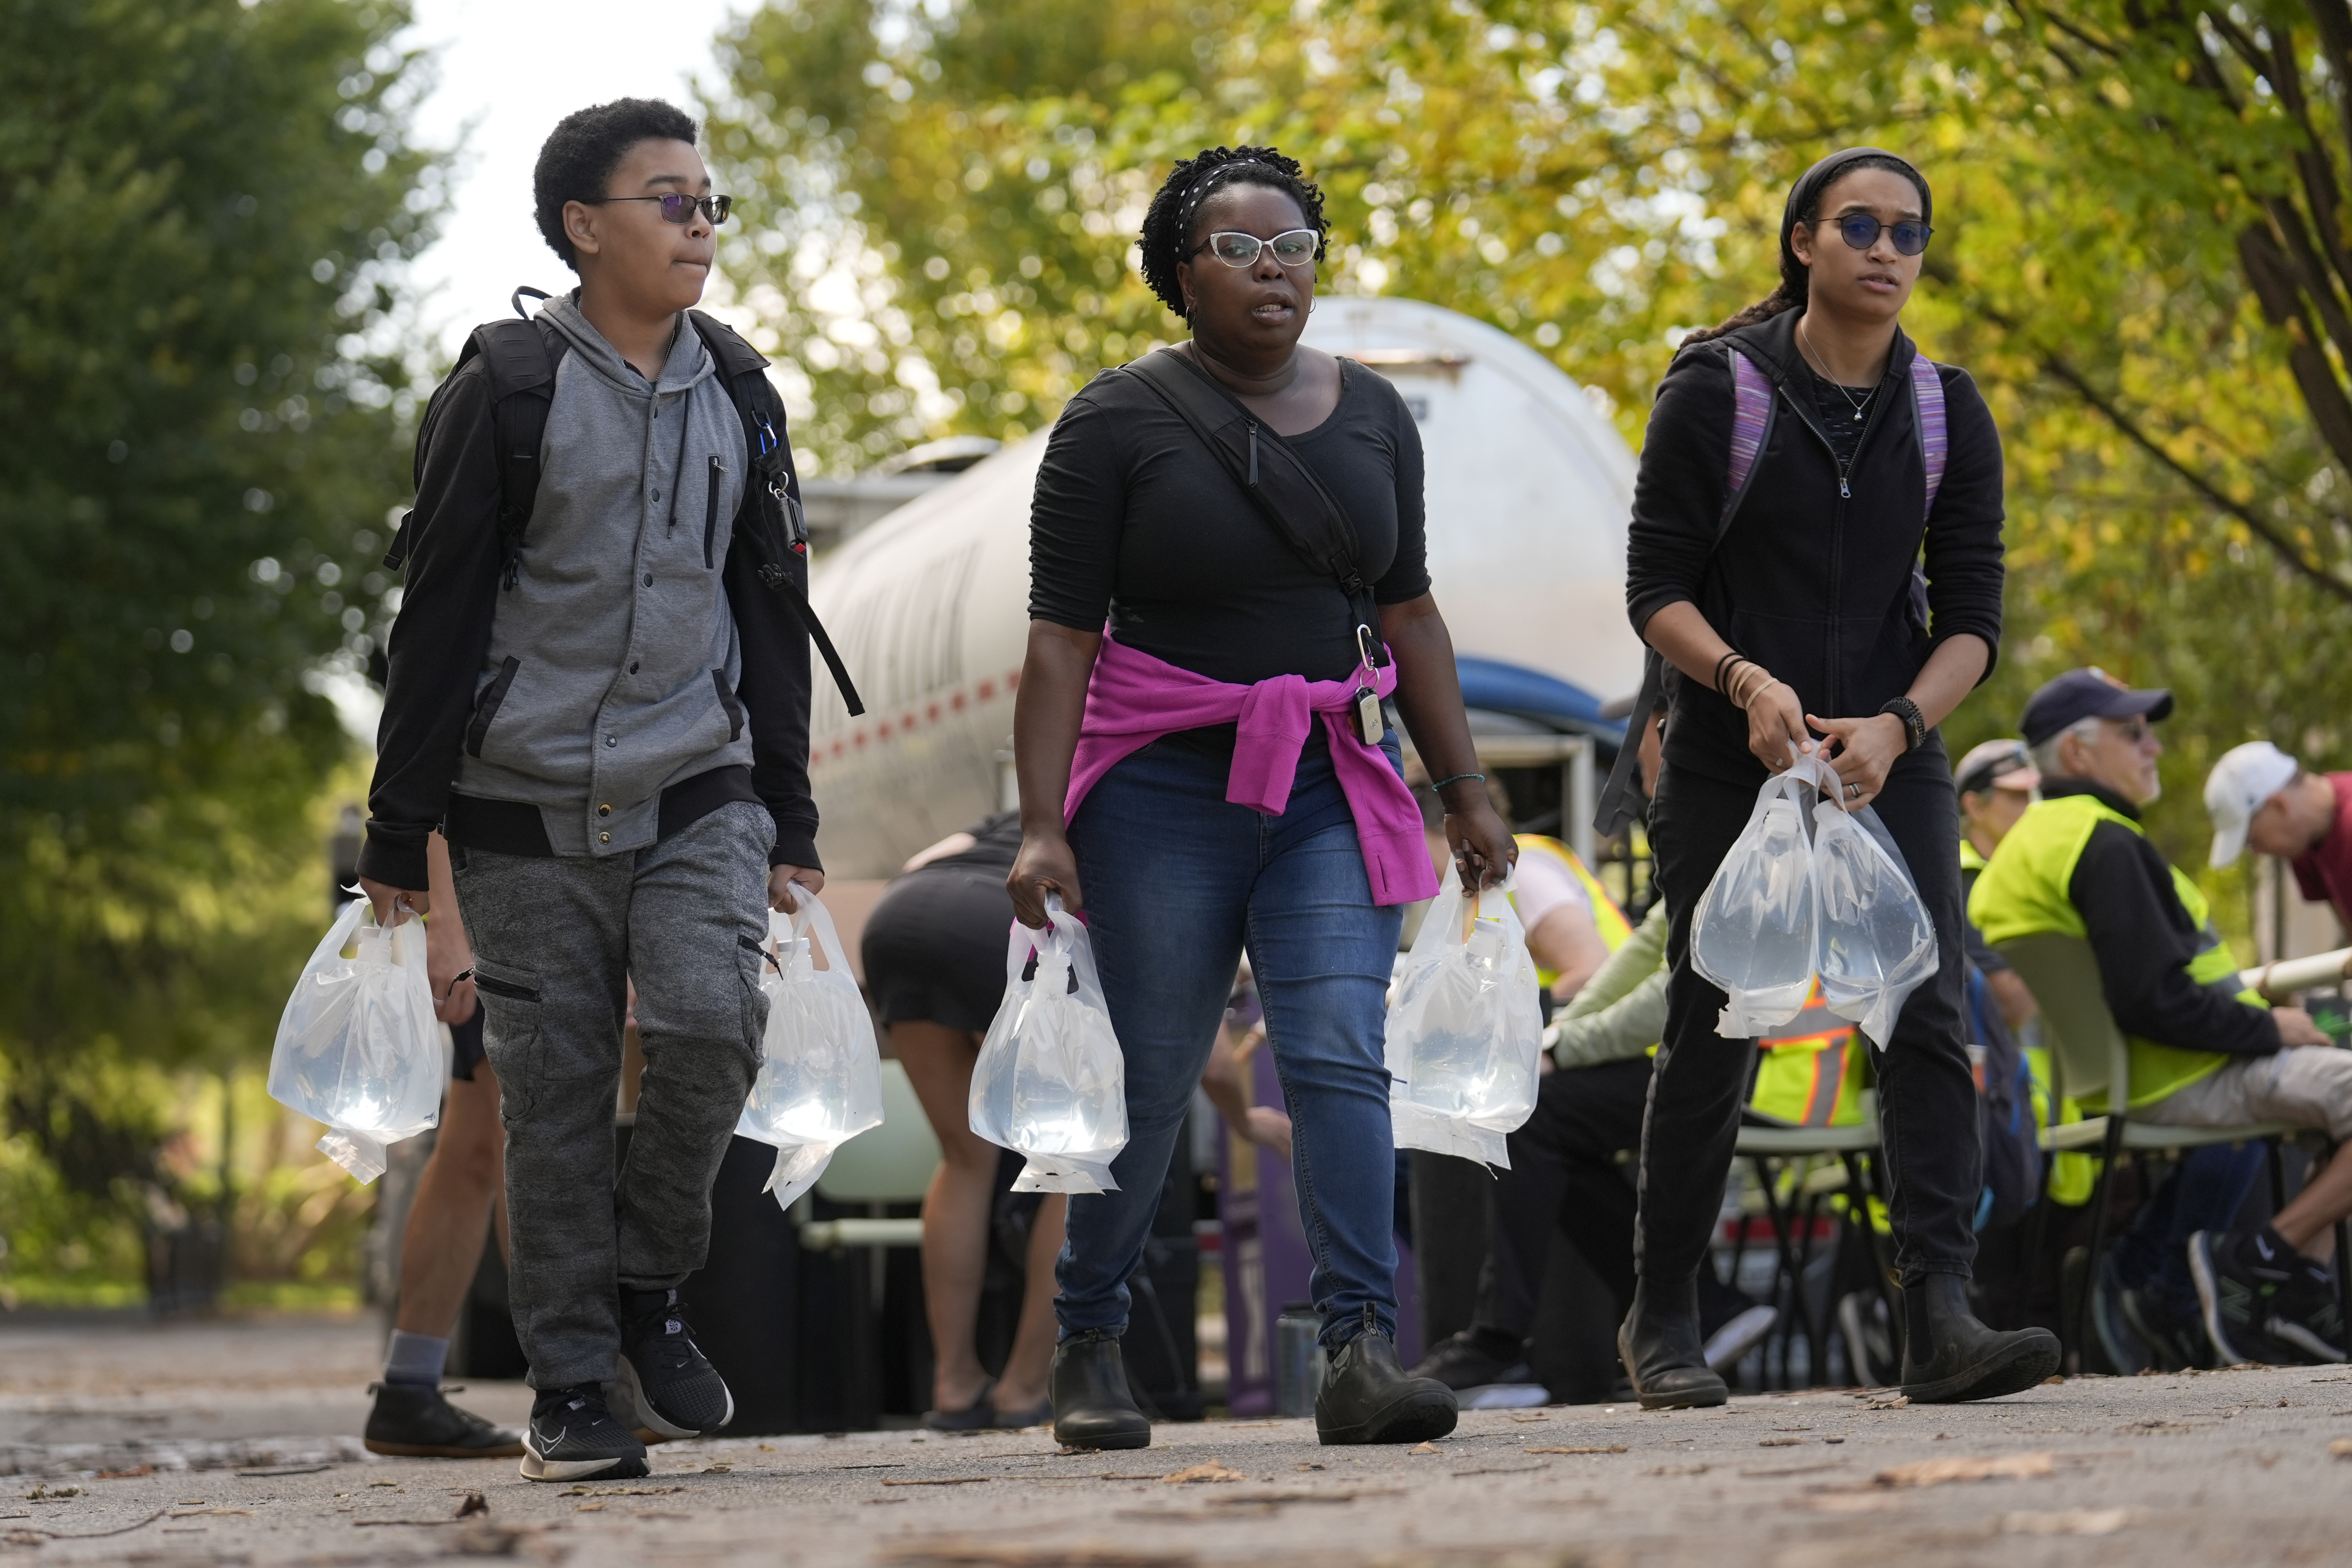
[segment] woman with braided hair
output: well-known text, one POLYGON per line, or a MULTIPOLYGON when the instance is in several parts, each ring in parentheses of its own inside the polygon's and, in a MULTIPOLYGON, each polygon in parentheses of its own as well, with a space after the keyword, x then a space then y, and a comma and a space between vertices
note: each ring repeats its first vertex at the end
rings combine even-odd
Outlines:
POLYGON ((1716 1032, 1727 997, 1692 967, 1690 917, 1746 823, 1763 782, 1803 755, 1826 756, 1848 807, 1873 806, 1902 854, 1934 923, 1942 962, 1874 1052, 1904 1321, 1902 1388, 1915 1401, 1956 1401, 2016 1393, 2057 1369, 2058 1343, 2041 1329, 1998 1334, 1975 1319, 1967 1299, 1981 1176, 1975 1094, 1960 1018, 1962 940, 1956 801, 1937 724, 1990 671, 2002 622, 2002 479, 1999 433, 1967 373, 1924 361, 1898 326, 1931 232, 1928 183, 1908 162, 1874 148, 1848 148, 1819 162, 1790 190, 1780 230, 1780 289, 1717 329, 1686 338, 1662 384, 1645 437, 1629 537, 1627 599, 1633 626, 1662 658, 1670 713, 1649 830, 1670 919, 1667 1028, 1654 1065, 1642 1152, 1634 1300, 1618 1338, 1630 1378, 1645 1407, 1722 1405, 1727 1390, 1702 1356, 1693 1288, 1716 1224, 1757 1046, 1716 1032))
POLYGON ((1385 1002, 1404 904, 1437 890, 1383 700, 1391 698, 1444 797, 1446 834, 1468 885, 1500 881, 1516 854, 1508 831, 1487 803, 1423 556, 1423 455, 1412 416, 1390 383, 1366 368, 1299 345, 1327 237, 1320 195, 1294 161, 1267 146, 1211 149, 1177 163, 1150 207, 1141 236, 1144 279, 1192 331, 1189 341, 1100 376, 1066 405, 1052 434, 1033 500, 1033 616, 1014 731, 1024 841, 1008 883, 1022 921, 1043 925, 1048 890, 1085 915, 1125 1061, 1129 1140, 1112 1169, 1118 1191, 1071 1197, 1055 1307, 1061 1331, 1050 1381, 1056 1438, 1078 1447, 1140 1447, 1150 1433, 1126 1384, 1118 1340, 1175 1137, 1209 1055, 1239 960, 1247 950, 1293 1122, 1296 1170, 1329 1373, 1316 1403, 1324 1443, 1412 1442, 1450 1432, 1457 1414, 1450 1389, 1403 1372, 1394 1349, 1393 1148, 1383 1049, 1385 1002))

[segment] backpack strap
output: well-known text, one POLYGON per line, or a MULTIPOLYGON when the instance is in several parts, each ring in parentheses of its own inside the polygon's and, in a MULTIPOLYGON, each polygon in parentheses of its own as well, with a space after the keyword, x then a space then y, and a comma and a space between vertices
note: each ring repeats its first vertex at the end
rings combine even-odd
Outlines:
MULTIPOLYGON (((1727 531, 1748 492, 1760 454, 1767 447, 1777 413, 1777 395, 1772 383, 1751 359, 1727 342, 1723 345, 1733 379, 1734 405, 1727 455, 1726 497, 1715 533, 1717 544, 1727 531)), ((1645 646, 1643 680, 1628 720, 1627 742, 1622 744, 1601 795, 1596 811, 1595 830, 1605 836, 1618 832, 1638 811, 1636 747, 1631 742, 1655 706, 1664 687, 1665 662, 1657 651, 1645 646)))
POLYGON ((687 314, 716 363, 721 382, 743 425, 752 470, 736 527, 751 551, 757 580, 782 598, 810 637, 854 718, 866 710, 843 660, 787 563, 787 555, 806 556, 808 537, 804 511, 783 433, 787 418, 781 396, 765 374, 768 362, 733 330, 701 311, 690 310, 687 314))
POLYGON ((1937 365, 1916 354, 1909 373, 1916 416, 1915 423, 1926 477, 1926 515, 1932 517, 1949 455, 1946 398, 1937 365))
MULTIPOLYGON (((540 459, 558 365, 569 346, 555 330, 534 320, 518 319, 487 322, 471 332, 450 374, 436 390, 420 428, 419 462, 425 437, 434 426, 434 407, 458 370, 479 357, 492 402, 491 421, 500 488, 497 514, 503 586, 511 590, 518 579, 520 552, 533 512, 541 472, 540 459)), ((411 548, 412 512, 404 515, 383 561, 387 569, 400 570, 411 548)))
POLYGON ((1778 405, 1772 384, 1752 360, 1727 342, 1726 351, 1734 379, 1734 411, 1727 463, 1726 500, 1716 534, 1718 543, 1745 497, 1759 455, 1768 441, 1778 405))

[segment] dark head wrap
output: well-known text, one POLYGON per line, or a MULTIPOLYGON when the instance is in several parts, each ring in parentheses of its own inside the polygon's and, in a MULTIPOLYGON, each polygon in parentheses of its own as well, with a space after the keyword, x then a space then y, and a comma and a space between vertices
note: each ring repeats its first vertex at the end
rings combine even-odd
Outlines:
POLYGON ((1821 195, 1838 175, 1864 159, 1885 159, 1902 167, 1919 192, 1923 219, 1932 223, 1932 195, 1927 181, 1909 162, 1896 154, 1874 147, 1853 147, 1841 150, 1820 160, 1794 184, 1788 197, 1780 227, 1780 269, 1785 291, 1801 303, 1806 299, 1809 270, 1797 258, 1790 238, 1801 219, 1813 213, 1821 195))

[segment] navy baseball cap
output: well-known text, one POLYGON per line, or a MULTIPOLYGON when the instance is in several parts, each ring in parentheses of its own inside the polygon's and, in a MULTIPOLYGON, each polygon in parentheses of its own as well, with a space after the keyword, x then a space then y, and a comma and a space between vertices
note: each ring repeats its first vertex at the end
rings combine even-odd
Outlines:
POLYGON ((2116 720, 2145 715, 2151 722, 2164 720, 2173 710, 2174 700, 2169 689, 2135 689, 2095 666, 2070 670, 2042 686, 2028 701, 2021 722, 2027 744, 2038 747, 2082 719, 2093 717, 2116 720))

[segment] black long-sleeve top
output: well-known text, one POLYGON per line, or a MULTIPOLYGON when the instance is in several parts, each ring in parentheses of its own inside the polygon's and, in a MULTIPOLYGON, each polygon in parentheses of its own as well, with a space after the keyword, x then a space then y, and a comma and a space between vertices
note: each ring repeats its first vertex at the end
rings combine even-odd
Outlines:
MULTIPOLYGON (((2183 1049, 2254 1055, 2274 1054, 2283 1045, 2270 1011, 2235 999, 2235 985, 2201 984, 2189 977, 2189 967, 2209 939, 2179 900, 2169 865, 2146 836, 2105 819, 2094 826, 2071 875, 2067 895, 2081 917, 2098 963, 2105 1000, 2117 1025, 2126 1035, 2183 1049)), ((2049 799, 2086 794, 2135 822, 2139 814, 2129 801, 2084 779, 2045 777, 2042 788, 2049 799)))
MULTIPOLYGON (((1332 577, 1294 552, 1189 425, 1137 375, 1106 372, 1069 401, 1054 427, 1035 484, 1031 536, 1031 616, 1093 633, 1108 624, 1122 642, 1181 668, 1227 683, 1248 684, 1287 673, 1321 680, 1344 678, 1357 662, 1349 603, 1332 577)), ((1314 430, 1286 438, 1343 507, 1357 531, 1357 563, 1381 605, 1411 601, 1431 587, 1425 560, 1423 448, 1410 409, 1385 376, 1342 359, 1342 394, 1331 416, 1314 430)))
MULTIPOLYGON (((1997 655, 2001 625, 2003 500, 2000 442, 1988 408, 1965 370, 1937 365, 1947 409, 1948 458, 1932 517, 1926 515, 1926 471, 1908 375, 1916 350, 1900 330, 1841 494, 1840 464, 1820 419, 1811 377, 1793 342, 1794 310, 1682 350, 1661 384, 1642 453, 1628 542, 1628 615, 1638 634, 1663 607, 1693 602, 1727 643, 1793 689, 1805 711, 1826 717, 1866 716, 1906 691, 1940 639, 1974 633, 1997 655), (1736 344, 1775 385, 1776 414, 1736 518, 1722 531, 1736 399, 1727 344, 1736 344), (1910 577, 1924 543, 1930 622, 1922 626, 1911 605, 1910 577)), ((1674 764, 1733 782, 1760 780, 1763 767, 1748 751, 1746 717, 1722 696, 1669 665, 1665 689, 1673 705, 1664 753, 1674 764)))

